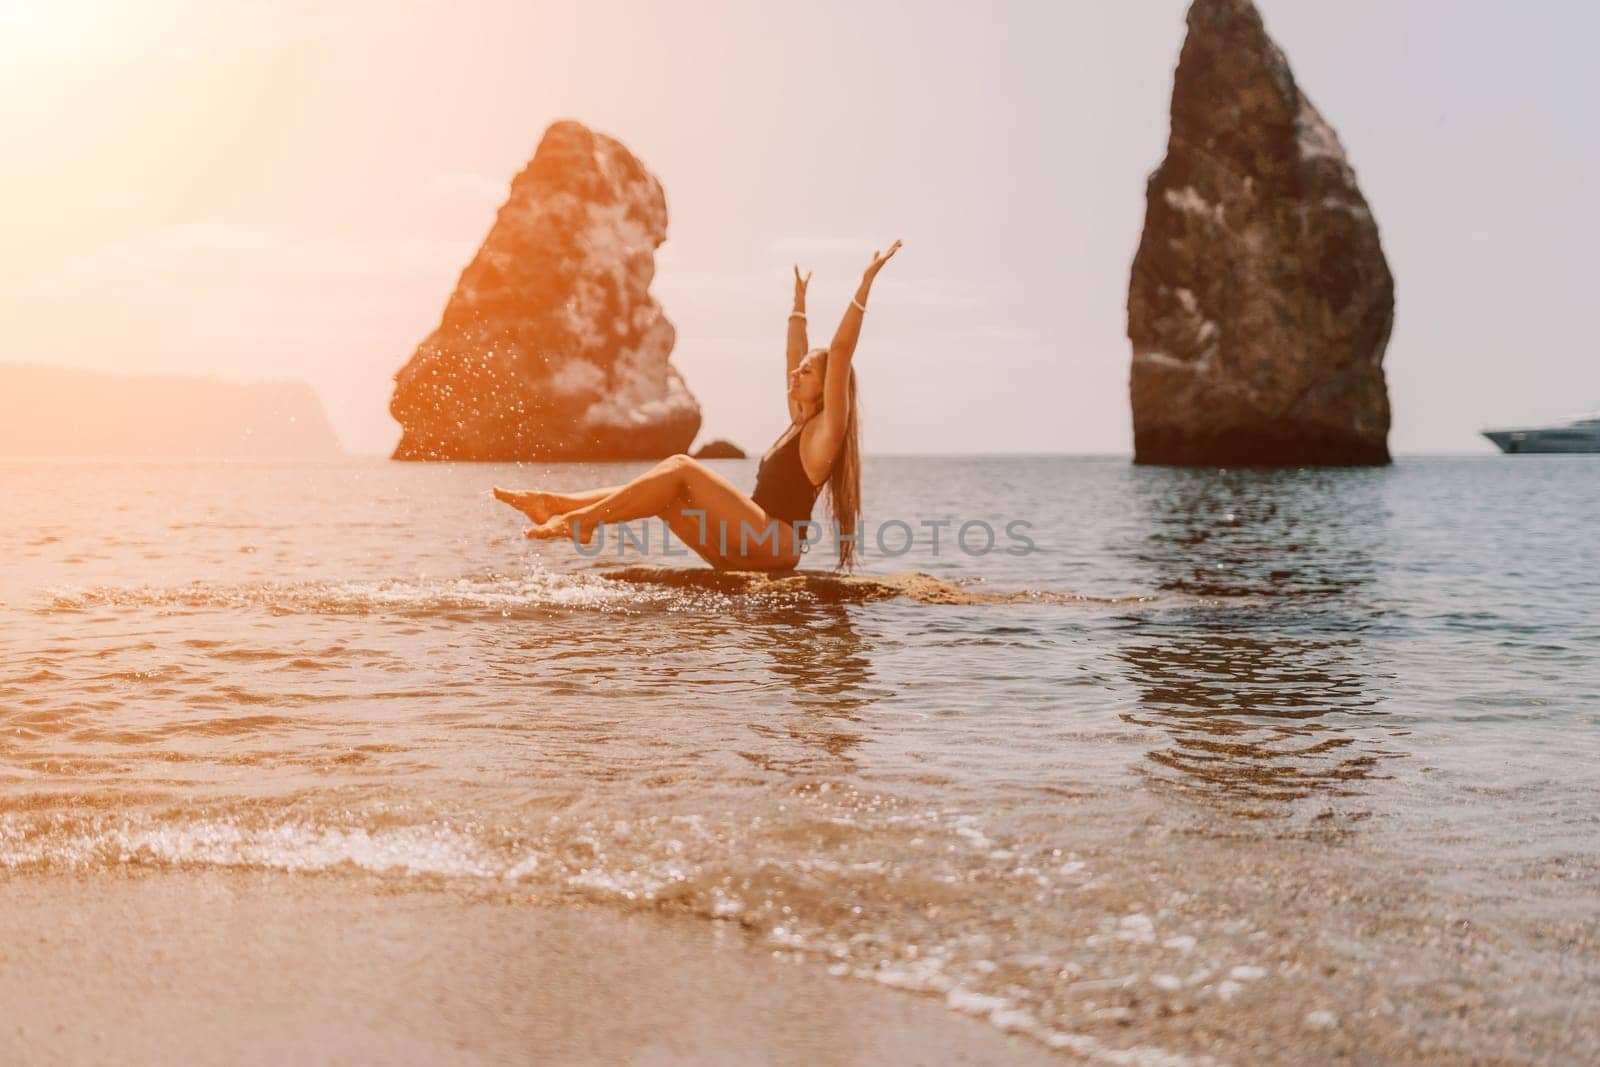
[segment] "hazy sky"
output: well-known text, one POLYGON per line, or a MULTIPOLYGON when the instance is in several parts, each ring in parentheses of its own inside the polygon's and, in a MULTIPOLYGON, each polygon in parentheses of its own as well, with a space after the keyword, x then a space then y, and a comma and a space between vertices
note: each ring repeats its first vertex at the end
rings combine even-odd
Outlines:
MULTIPOLYGON (((812 337, 825 342, 872 249, 902 237, 906 248, 879 281, 858 357, 869 451, 1130 451, 1125 310, 1128 270, 1142 227, 1144 180, 1163 154, 1171 76, 1185 28, 1183 0, 1006 3, 306 2, 0 0, 0 218, 0 357, 131 371, 205 372, 232 379, 306 378, 319 391, 348 450, 386 452, 398 434, 386 411, 391 376, 428 332, 516 174, 552 120, 572 117, 623 140, 664 182, 672 224, 654 290, 679 331, 675 359, 705 409, 705 432, 762 448, 784 422, 781 357, 792 260, 813 268, 812 337)), ((1340 134, 1375 212, 1397 284, 1397 321, 1387 358, 1397 452, 1489 450, 1474 434, 1482 424, 1600 407, 1600 368, 1591 321, 1600 245, 1600 75, 1592 58, 1600 7, 1581 2, 1516 5, 1456 0, 1267 0, 1259 6, 1303 87, 1340 134)))

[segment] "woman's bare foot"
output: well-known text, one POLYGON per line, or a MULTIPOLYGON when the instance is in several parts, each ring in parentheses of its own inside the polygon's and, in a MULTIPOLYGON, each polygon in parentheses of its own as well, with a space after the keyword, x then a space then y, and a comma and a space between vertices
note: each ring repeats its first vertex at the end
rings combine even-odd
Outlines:
POLYGON ((565 516, 556 515, 547 518, 528 528, 524 531, 524 536, 530 539, 541 540, 552 540, 570 537, 570 524, 566 521, 565 516))
POLYGON ((542 522, 525 530, 525 536, 530 539, 547 540, 572 539, 586 545, 592 542, 598 527, 595 523, 585 520, 581 516, 575 519, 573 513, 552 515, 542 522))
POLYGON ((552 499, 556 494, 539 491, 513 491, 495 487, 492 492, 495 498, 517 509, 537 524, 545 524, 556 511, 556 502, 552 499))

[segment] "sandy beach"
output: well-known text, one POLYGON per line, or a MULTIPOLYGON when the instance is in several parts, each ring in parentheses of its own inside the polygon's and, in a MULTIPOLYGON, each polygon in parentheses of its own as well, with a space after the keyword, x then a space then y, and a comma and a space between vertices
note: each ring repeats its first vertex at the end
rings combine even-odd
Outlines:
POLYGON ((946 1010, 938 1001, 835 979, 750 946, 736 928, 596 909, 558 908, 323 878, 207 871, 122 877, 12 876, 0 882, 0 1059, 7 1063, 239 1064, 314 1063, 942 1064, 1059 1063, 1047 1050, 946 1010))

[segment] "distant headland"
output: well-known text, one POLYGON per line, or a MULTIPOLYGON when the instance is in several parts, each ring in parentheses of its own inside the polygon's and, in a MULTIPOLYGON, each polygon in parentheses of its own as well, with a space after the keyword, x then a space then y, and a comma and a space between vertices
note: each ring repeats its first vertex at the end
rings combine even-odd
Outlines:
POLYGON ((232 383, 203 377, 142 375, 134 376, 25 363, 0 363, 0 457, 155 458, 251 460, 307 460, 339 458, 343 451, 316 394, 304 382, 232 383))

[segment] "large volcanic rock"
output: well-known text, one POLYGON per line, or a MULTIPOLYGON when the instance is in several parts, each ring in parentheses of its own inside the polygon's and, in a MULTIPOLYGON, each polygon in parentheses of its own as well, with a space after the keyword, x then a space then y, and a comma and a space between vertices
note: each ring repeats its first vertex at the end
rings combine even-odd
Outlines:
POLYGON ((1175 78, 1167 156, 1148 182, 1146 222, 1132 272, 1128 305, 1136 463, 1210 465, 1387 464, 1390 408, 1382 366, 1393 317, 1393 284, 1373 218, 1334 131, 1304 96, 1250 0, 1194 0, 1175 78))
POLYGON ((439 325, 399 372, 389 410, 404 428, 394 458, 434 460, 599 460, 655 458, 687 450, 702 421, 698 405, 669 361, 676 333, 649 292, 654 273, 654 251, 666 239, 667 215, 662 185, 620 143, 572 121, 551 125, 530 163, 512 182, 510 195, 476 256, 463 272, 439 325))

